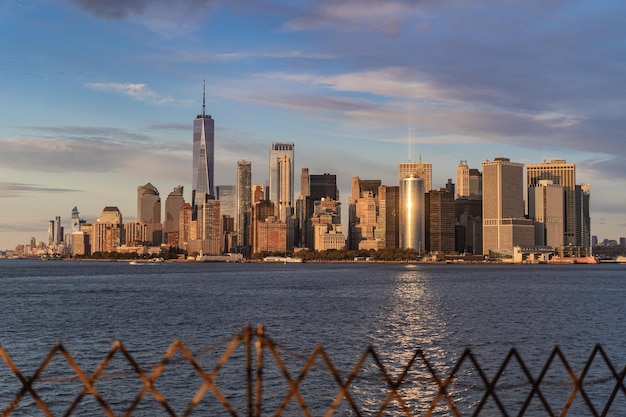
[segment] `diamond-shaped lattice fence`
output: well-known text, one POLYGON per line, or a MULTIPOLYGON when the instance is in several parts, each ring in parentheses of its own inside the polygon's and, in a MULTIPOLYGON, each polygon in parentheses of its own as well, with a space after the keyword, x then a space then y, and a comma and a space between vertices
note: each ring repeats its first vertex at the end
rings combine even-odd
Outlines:
POLYGON ((407 359, 407 363, 389 363, 371 347, 366 348, 353 366, 337 366, 323 346, 318 346, 308 356, 281 345, 265 335, 263 327, 247 327, 237 334, 202 350, 192 351, 181 341, 174 340, 157 364, 142 366, 121 342, 116 341, 94 369, 83 369, 62 343, 57 343, 30 376, 20 370, 6 351, 0 345, 0 416, 23 415, 104 415, 108 416, 159 415, 178 416, 221 415, 258 417, 262 415, 287 416, 495 416, 574 415, 601 416, 626 415, 626 370, 616 368, 600 345, 596 346, 580 370, 574 369, 558 346, 554 348, 539 371, 532 372, 515 348, 510 350, 498 368, 487 373, 470 350, 466 350, 453 366, 443 366, 418 348, 407 359))

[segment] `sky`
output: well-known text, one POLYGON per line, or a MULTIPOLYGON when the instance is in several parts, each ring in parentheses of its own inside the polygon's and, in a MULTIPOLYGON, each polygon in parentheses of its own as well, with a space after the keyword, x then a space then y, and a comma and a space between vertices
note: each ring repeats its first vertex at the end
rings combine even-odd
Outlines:
POLYGON ((352 177, 381 180, 385 185, 397 184, 397 163, 422 160, 433 164, 433 188, 443 187, 449 177, 456 183, 456 169, 462 159, 479 170, 481 162, 501 156, 529 165, 548 159, 563 159, 576 164, 577 182, 591 185, 591 233, 601 239, 626 236, 626 148, 623 137, 626 131, 626 3, 621 1, 541 0, 359 0, 5 0, 0 3, 0 251, 36 239, 47 243, 48 221, 60 215, 67 231, 73 206, 88 223, 97 219, 105 206, 118 206, 125 222, 137 218, 137 187, 150 183, 158 188, 163 202, 176 185, 183 185, 187 202, 191 196, 192 122, 202 110, 202 88, 206 82, 206 110, 215 120, 215 185, 235 185, 237 160, 252 161, 253 184, 267 182, 269 150, 273 142, 295 143, 296 191, 301 167, 308 167, 311 174, 336 173, 342 202, 347 205, 352 177))

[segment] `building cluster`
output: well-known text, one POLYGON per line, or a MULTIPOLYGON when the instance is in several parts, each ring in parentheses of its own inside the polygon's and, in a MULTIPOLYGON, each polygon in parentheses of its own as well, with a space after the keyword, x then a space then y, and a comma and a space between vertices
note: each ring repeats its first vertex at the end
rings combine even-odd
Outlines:
MULTIPOLYGON (((432 164, 423 161, 399 163, 397 184, 385 185, 378 179, 353 178, 347 210, 347 228, 344 233, 336 174, 310 174, 308 168, 301 168, 299 193, 295 199, 295 143, 273 143, 269 151, 269 178, 266 185, 253 185, 251 161, 237 161, 236 185, 214 186, 214 119, 206 113, 203 98, 203 111, 193 122, 192 194, 190 203, 185 201, 182 186, 177 186, 166 198, 163 218, 160 192, 150 183, 137 187, 137 219, 126 223, 117 207, 105 207, 97 221, 88 223, 81 219, 76 208, 72 211, 71 232, 64 236, 60 216, 49 222, 49 248, 75 256, 104 252, 157 252, 169 247, 190 255, 213 255, 237 253, 247 257, 255 253, 272 252, 289 252, 305 248, 318 251, 332 249, 414 249, 421 254, 471 254, 491 256, 509 256, 514 247, 533 247, 550 248, 555 252, 575 249, 586 254, 591 246, 589 204, 590 199, 589 184, 576 184, 575 165, 562 160, 553 160, 525 166, 502 157, 483 162, 480 169, 470 168, 465 160, 458 165, 456 183, 449 179, 443 188, 432 188, 432 164)), ((33 242, 17 248, 25 254, 31 254, 42 246, 33 242)))

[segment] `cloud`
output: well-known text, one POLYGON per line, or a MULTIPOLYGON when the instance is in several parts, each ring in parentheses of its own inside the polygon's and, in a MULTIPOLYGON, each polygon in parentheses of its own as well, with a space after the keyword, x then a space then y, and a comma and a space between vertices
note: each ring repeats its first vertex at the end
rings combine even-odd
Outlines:
POLYGON ((97 90, 115 93, 128 96, 136 100, 148 102, 152 104, 162 104, 169 103, 174 101, 173 97, 163 96, 150 89, 146 84, 140 83, 113 83, 90 83, 84 84, 88 87, 97 90))
POLYGON ((173 35, 179 35, 195 29, 206 17, 213 5, 221 1, 215 0, 186 0, 182 1, 172 0, 68 0, 96 18, 111 20, 133 19, 159 35, 166 37, 173 35))
POLYGON ((407 18, 421 15, 428 1, 417 2, 397 0, 379 1, 375 0, 353 1, 348 0, 338 1, 322 1, 315 3, 315 7, 305 11, 299 16, 291 19, 281 26, 282 30, 294 32, 307 31, 313 31, 332 28, 344 30, 359 30, 368 29, 391 36, 397 36, 407 18))
POLYGON ((190 149, 177 149, 177 142, 160 143, 151 136, 117 128, 85 127, 64 126, 66 127, 42 127, 30 128, 35 132, 45 132, 46 136, 34 135, 19 137, 0 138, 0 166, 11 169, 50 173, 101 173, 124 172, 132 173, 141 170, 154 173, 161 177, 165 171, 159 167, 186 163, 190 149))
POLYGON ((57 188, 45 187, 33 184, 18 183, 6 182, 0 182, 0 198, 11 197, 16 197, 20 196, 24 193, 30 193, 34 192, 37 193, 41 192, 48 193, 55 193, 74 192, 83 191, 77 189, 57 188))

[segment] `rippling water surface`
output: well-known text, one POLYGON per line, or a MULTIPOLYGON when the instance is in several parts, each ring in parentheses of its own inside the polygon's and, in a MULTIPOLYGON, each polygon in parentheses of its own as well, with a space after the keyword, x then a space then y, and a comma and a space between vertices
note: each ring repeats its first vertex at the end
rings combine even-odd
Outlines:
MULTIPOLYGON (((391 374, 401 372, 417 348, 422 348, 430 361, 445 375, 466 348, 471 348, 481 366, 493 375, 511 347, 515 347, 536 376, 557 344, 578 374, 596 344, 600 342, 619 371, 626 365, 626 324, 624 314, 626 295, 626 267, 619 265, 514 266, 363 264, 222 264, 170 263, 134 266, 124 263, 41 261, 0 261, 0 343, 25 376, 31 376, 57 341, 61 342, 84 370, 91 374, 115 340, 121 340, 137 361, 148 369, 159 361, 172 342, 178 338, 208 366, 220 356, 207 348, 236 334, 246 325, 264 324, 266 335, 292 351, 293 378, 303 366, 298 355, 308 356, 319 343, 324 346, 335 366, 350 372, 368 345, 372 345, 391 374)), ((159 381, 162 392, 172 392, 177 413, 183 409, 200 385, 190 365, 179 371, 165 371, 159 381)), ((137 376, 117 379, 113 376, 98 382, 112 407, 121 410, 132 402, 141 384, 137 376)), ((245 379, 230 361, 219 377, 220 389, 239 406, 238 413, 245 416, 245 379)), ((330 382, 313 373, 302 385, 310 390, 306 400, 317 416, 330 402, 322 398, 330 382)), ((34 387, 54 399, 54 406, 61 408, 72 402, 77 391, 68 384, 52 385, 43 380, 34 387)), ((0 361, 0 412, 13 398, 21 385, 0 361)), ((285 387, 277 369, 267 369, 264 390, 270 404, 284 398, 285 387)), ((377 403, 376 393, 361 381, 354 381, 352 393, 368 393, 359 405, 366 411, 377 403)), ((149 394, 135 415, 166 415, 149 394)), ((31 397, 27 394, 13 415, 39 415, 31 397)), ((88 394, 74 415, 91 415, 99 406, 88 394)), ((47 372, 52 375, 68 373, 61 360, 55 360, 47 372)), ((118 356, 109 369, 129 369, 118 356)), ((292 400, 285 415, 301 415, 292 400)), ((378 375, 372 363, 364 365, 364 374, 378 375)), ((205 415, 215 404, 202 404, 197 415, 205 415)), ((624 401, 615 408, 626 415, 624 401)), ((469 401, 461 406, 471 409, 476 404, 469 401)), ((567 379, 566 372, 554 377, 567 379)))

